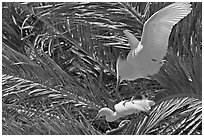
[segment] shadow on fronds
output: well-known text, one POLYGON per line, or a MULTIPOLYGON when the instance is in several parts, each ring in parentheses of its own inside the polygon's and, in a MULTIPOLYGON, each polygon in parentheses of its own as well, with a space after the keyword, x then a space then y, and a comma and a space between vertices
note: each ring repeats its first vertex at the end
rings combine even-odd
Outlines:
MULTIPOLYGON (((84 3, 60 3, 45 2, 31 3, 15 3, 3 3, 2 34, 2 54, 2 84, 3 90, 2 94, 3 106, 3 134, 38 134, 96 134, 99 132, 89 127, 87 132, 83 126, 80 126, 80 121, 84 120, 81 124, 86 124, 91 127, 90 123, 99 108, 106 106, 113 108, 113 106, 119 99, 115 97, 115 89, 116 81, 115 64, 118 56, 121 55, 125 57, 130 49, 127 43, 127 39, 124 35, 122 31, 128 28, 139 40, 141 37, 143 24, 152 14, 170 3, 129 3, 120 2, 100 3, 96 2, 84 3), (37 120, 32 123, 28 123, 30 119, 37 120), (51 121, 52 116, 56 117, 56 121, 51 121), (32 124, 37 125, 34 129, 32 124), (55 113, 59 111, 62 115, 55 113), (72 123, 63 123, 68 121, 72 123), (64 127, 68 125, 72 127, 64 127), (58 131, 55 130, 60 127, 58 131)), ((152 110, 149 117, 139 114, 133 119, 130 115, 131 124, 125 128, 121 134, 193 134, 198 131, 200 133, 201 122, 202 78, 201 80, 202 64, 202 50, 201 3, 192 3, 192 12, 175 26, 171 34, 169 41, 169 49, 160 72, 152 77, 159 82, 159 84, 155 81, 139 79, 132 82, 134 92, 124 92, 129 90, 126 81, 120 88, 120 92, 123 98, 129 98, 139 92, 145 84, 145 88, 151 95, 151 99, 155 100, 157 104, 152 110)), ((104 123, 100 128, 107 129, 104 123)))

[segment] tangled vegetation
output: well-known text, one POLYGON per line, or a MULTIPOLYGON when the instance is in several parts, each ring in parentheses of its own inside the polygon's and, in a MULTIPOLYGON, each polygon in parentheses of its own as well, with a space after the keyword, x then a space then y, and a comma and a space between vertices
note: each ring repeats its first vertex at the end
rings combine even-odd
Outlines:
POLYGON ((130 49, 127 43, 127 38, 123 35, 123 30, 130 30, 140 40, 144 23, 153 13, 171 3, 134 3, 130 2, 126 3, 121 2, 101 3, 96 2, 86 3, 66 2, 54 3, 50 2, 22 3, 14 3, 6 2, 2 4, 2 133, 12 135, 16 134, 21 135, 36 135, 49 134, 93 135, 106 134, 106 131, 117 128, 119 123, 123 120, 131 120, 120 130, 116 130, 113 134, 125 134, 123 135, 144 134, 158 135, 165 134, 202 134, 202 20, 202 3, 192 3, 192 12, 178 23, 174 27, 169 40, 168 54, 164 57, 166 61, 159 72, 153 76, 154 80, 142 79, 137 79, 129 83, 125 81, 120 85, 119 90, 121 98, 117 97, 115 92, 116 84, 116 73, 115 68, 117 57, 120 55, 125 57, 130 49), (116 121, 109 123, 102 119, 92 121, 101 107, 107 106, 111 109, 117 103, 125 99, 129 99, 133 96, 145 94, 157 103, 152 109, 148 117, 142 114, 132 115, 116 121))

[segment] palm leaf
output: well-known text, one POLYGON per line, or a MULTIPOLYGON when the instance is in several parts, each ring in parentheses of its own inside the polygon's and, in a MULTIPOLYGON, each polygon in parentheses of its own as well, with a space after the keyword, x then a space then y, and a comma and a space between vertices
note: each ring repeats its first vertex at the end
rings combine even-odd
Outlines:
MULTIPOLYGON (((103 3, 98 2, 82 3, 66 3, 60 2, 54 3, 50 2, 42 3, 3 3, 3 15, 2 32, 3 40, 2 69, 3 73, 2 78, 2 83, 3 91, 2 95, 3 107, 3 134, 100 134, 91 125, 89 122, 95 115, 96 111, 103 106, 107 106, 111 108, 120 99, 115 98, 115 87, 116 83, 115 64, 116 60, 119 55, 125 56, 129 50, 127 40, 122 31, 126 29, 130 30, 139 40, 141 36, 143 23, 154 13, 170 3, 121 3, 117 2, 103 3)), ((192 12, 189 16, 185 18, 174 27, 169 42, 170 47, 165 58, 165 63, 158 74, 152 77, 158 81, 139 79, 131 82, 132 88, 125 81, 120 87, 120 93, 123 98, 130 98, 134 95, 146 92, 149 98, 153 99, 157 104, 152 110, 149 117, 139 114, 135 117, 130 116, 131 123, 123 128, 118 134, 196 134, 200 129, 202 123, 201 119, 202 71, 201 67, 202 61, 201 26, 201 3, 192 3, 192 12)), ((108 128, 107 124, 99 126, 99 123, 91 124, 96 127, 100 126, 102 132, 108 128)), ((115 127, 116 121, 111 127, 115 127)))
POLYGON ((201 126, 202 104, 198 99, 191 98, 185 97, 187 98, 176 98, 164 101, 153 108, 151 112, 149 117, 144 117, 139 120, 137 118, 133 119, 132 123, 127 130, 125 134, 191 134, 194 130, 200 126, 201 126))
POLYGON ((13 50, 7 46, 3 43, 3 82, 3 98, 4 102, 9 104, 14 103, 18 104, 24 103, 27 105, 36 104, 34 103, 42 100, 51 102, 55 100, 61 99, 66 100, 73 100, 73 102, 81 104, 82 106, 88 104, 89 107, 97 109, 100 105, 99 106, 88 99, 89 97, 92 101, 94 96, 90 96, 89 92, 84 92, 84 88, 81 88, 82 92, 79 91, 81 87, 78 87, 73 90, 73 86, 78 86, 71 84, 71 80, 73 82, 69 76, 64 72, 52 61, 45 55, 41 58, 35 58, 38 62, 38 64, 30 60, 25 56, 13 50), (15 102, 11 102, 14 100, 13 98, 10 102, 11 97, 15 97, 15 102), (49 66, 44 64, 49 63, 49 66))

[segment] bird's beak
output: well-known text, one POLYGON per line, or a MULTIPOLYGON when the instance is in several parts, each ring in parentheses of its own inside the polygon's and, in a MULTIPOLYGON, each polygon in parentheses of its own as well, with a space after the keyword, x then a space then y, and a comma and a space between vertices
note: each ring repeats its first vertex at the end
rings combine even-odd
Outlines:
POLYGON ((98 119, 100 116, 98 113, 97 115, 92 121, 92 122, 98 119))

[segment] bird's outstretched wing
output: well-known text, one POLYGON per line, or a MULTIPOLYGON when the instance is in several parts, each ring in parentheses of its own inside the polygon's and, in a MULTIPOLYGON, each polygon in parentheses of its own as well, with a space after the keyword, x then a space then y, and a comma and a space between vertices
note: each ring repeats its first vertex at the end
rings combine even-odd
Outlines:
POLYGON ((174 25, 177 24, 177 23, 191 12, 191 6, 190 4, 186 2, 187 3, 174 3, 160 10, 154 14, 148 19, 144 25, 143 30, 142 38, 141 40, 141 44, 144 46, 143 51, 144 49, 143 54, 147 55, 152 59, 159 61, 163 61, 162 60, 165 55, 167 51, 168 46, 168 42, 169 36, 174 25))
POLYGON ((126 36, 127 36, 131 47, 131 51, 129 53, 127 57, 127 60, 121 60, 120 57, 117 61, 117 77, 118 79, 120 75, 121 81, 125 79, 130 80, 134 80, 138 78, 147 78, 147 77, 155 74, 158 73, 162 65, 163 65, 162 60, 166 53, 167 52, 169 36, 172 30, 173 26, 179 22, 179 21, 190 13, 192 8, 191 8, 189 3, 174 3, 170 5, 166 7, 165 7, 154 14, 148 19, 144 25, 143 30, 143 32, 141 42, 138 43, 137 39, 135 38, 133 34, 129 34, 129 32, 125 31, 124 32, 126 36), (139 44, 137 45, 135 47, 135 44, 139 44))

